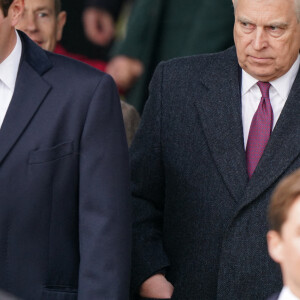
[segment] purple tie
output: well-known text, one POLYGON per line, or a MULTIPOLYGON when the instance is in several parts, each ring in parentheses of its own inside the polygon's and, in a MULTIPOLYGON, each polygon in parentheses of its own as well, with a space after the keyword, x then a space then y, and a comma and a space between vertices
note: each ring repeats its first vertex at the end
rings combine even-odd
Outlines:
POLYGON ((260 159, 267 144, 272 131, 273 121, 273 114, 272 107, 270 102, 269 93, 270 86, 271 86, 269 82, 260 82, 261 81, 257 82, 258 87, 259 86, 262 96, 260 103, 257 110, 254 115, 252 120, 247 143, 246 152, 247 168, 249 177, 250 179, 260 159))

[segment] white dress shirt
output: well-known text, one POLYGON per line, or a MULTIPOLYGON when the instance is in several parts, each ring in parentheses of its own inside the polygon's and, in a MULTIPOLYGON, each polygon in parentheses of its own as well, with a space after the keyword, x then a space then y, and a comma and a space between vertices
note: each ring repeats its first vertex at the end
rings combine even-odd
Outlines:
POLYGON ((296 297, 291 291, 288 287, 284 286, 279 296, 278 300, 300 300, 300 298, 296 297))
MULTIPOLYGON (((242 71, 242 85, 241 89, 242 101, 242 116, 244 139, 244 145, 246 150, 247 141, 252 119, 259 105, 262 96, 259 88, 257 85, 258 80, 253 77, 243 70, 242 71)), ((297 59, 288 72, 279 78, 275 80, 270 82, 271 86, 269 92, 270 99, 273 112, 273 130, 274 128, 288 97, 290 91, 294 81, 298 72, 300 61, 300 55, 297 59)))
POLYGON ((0 129, 4 119, 10 103, 13 95, 19 66, 21 57, 22 49, 22 44, 19 36, 16 31, 17 39, 16 44, 13 50, 9 55, 0 65, 0 129))

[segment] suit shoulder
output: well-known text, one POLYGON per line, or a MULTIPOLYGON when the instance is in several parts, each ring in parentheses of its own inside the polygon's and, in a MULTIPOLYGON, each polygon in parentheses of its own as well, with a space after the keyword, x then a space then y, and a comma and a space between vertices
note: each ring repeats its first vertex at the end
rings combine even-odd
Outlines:
POLYGON ((105 87, 108 88, 117 89, 114 81, 111 76, 80 61, 57 54, 47 52, 48 57, 52 64, 52 68, 51 68, 43 75, 44 79, 50 83, 53 86, 71 87, 71 89, 80 93, 83 91, 87 91, 92 92, 100 85, 105 82, 105 87))
POLYGON ((46 52, 50 61, 51 61, 53 65, 53 69, 55 70, 59 69, 60 72, 67 72, 69 75, 72 71, 73 72, 78 76, 86 76, 90 77, 97 76, 95 77, 103 76, 107 73, 105 73, 99 70, 80 61, 62 55, 49 52, 46 52))
POLYGON ((202 81, 206 81, 206 78, 210 76, 219 77, 224 77, 228 69, 232 68, 237 66, 237 60, 235 48, 233 47, 221 52, 208 54, 204 54, 177 58, 166 61, 160 63, 156 70, 154 78, 160 78, 160 80, 163 80, 165 86, 170 86, 171 88, 179 86, 183 86, 188 83, 193 82, 197 78, 201 79, 202 81))
POLYGON ((231 47, 221 52, 202 54, 190 56, 176 58, 166 61, 162 62, 160 65, 167 70, 169 69, 173 71, 178 70, 181 74, 185 70, 189 69, 190 70, 201 68, 202 70, 206 66, 218 65, 221 63, 225 63, 229 60, 236 60, 236 56, 235 47, 231 47))

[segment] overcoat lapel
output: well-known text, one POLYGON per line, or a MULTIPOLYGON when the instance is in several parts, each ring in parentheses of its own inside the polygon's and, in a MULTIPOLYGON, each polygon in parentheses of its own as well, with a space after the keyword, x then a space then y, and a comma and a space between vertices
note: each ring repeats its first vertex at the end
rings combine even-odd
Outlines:
POLYGON ((238 65, 235 52, 235 48, 231 48, 224 56, 222 60, 218 61, 208 69, 200 80, 207 88, 206 93, 200 95, 196 102, 196 105, 200 113, 200 117, 212 155, 227 187, 236 201, 239 202, 243 196, 248 180, 243 139, 243 134, 241 114, 241 101, 239 77, 240 77, 240 69, 238 65))
POLYGON ((50 67, 49 61, 41 65, 41 62, 46 59, 44 52, 21 34, 23 49, 23 54, 21 60, 13 96, 0 131, 0 165, 26 128, 44 99, 51 88, 49 84, 45 82, 41 76, 41 73, 50 67), (32 60, 32 57, 27 57, 27 47, 33 47, 36 61, 32 60), (37 70, 34 68, 35 62, 38 64, 37 70))
POLYGON ((223 60, 215 63, 200 80, 207 88, 207 92, 201 95, 196 103, 212 155, 221 174, 229 190, 241 207, 245 206, 255 199, 277 181, 300 153, 300 77, 299 72, 296 78, 286 103, 274 129, 268 144, 258 165, 251 179, 248 179, 244 146, 241 111, 241 101, 239 75, 239 69, 235 52, 233 47, 226 58, 224 54, 223 60))
POLYGON ((245 195, 245 204, 251 202, 267 189, 272 184, 278 180, 279 178, 286 170, 300 153, 300 74, 298 73, 286 103, 278 120, 263 154, 263 155, 247 187, 245 195))

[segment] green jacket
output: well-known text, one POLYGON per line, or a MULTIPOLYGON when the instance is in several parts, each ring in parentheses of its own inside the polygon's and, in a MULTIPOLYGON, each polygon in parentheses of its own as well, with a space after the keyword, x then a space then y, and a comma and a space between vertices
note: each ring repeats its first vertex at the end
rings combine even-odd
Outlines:
POLYGON ((125 100, 133 105, 141 112, 147 97, 147 88, 153 72, 156 66, 160 61, 169 59, 180 56, 192 55, 202 53, 214 52, 226 49, 233 44, 233 30, 234 14, 231 0, 139 0, 134 3, 132 12, 129 19, 126 38, 117 45, 114 50, 113 55, 124 55, 141 60, 145 68, 145 72, 128 94, 125 100))

